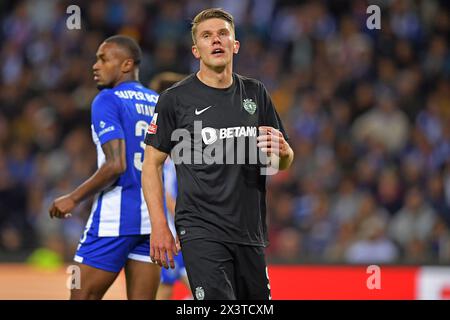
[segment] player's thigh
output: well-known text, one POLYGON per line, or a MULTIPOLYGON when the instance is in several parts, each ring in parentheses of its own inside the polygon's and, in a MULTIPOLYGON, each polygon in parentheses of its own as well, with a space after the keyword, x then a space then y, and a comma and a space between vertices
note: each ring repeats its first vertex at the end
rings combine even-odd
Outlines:
POLYGON ((237 245, 237 252, 236 272, 237 282, 237 299, 254 300, 264 300, 271 299, 269 278, 265 256, 264 248, 255 246, 247 246, 237 245))
POLYGON ((71 297, 75 299, 100 299, 111 285, 125 264, 129 252, 135 241, 133 237, 126 236, 116 237, 100 237, 90 234, 86 234, 80 241, 74 260, 79 263, 81 274, 81 289, 72 289, 71 297))
POLYGON ((232 254, 226 244, 212 241, 206 241, 203 239, 188 240, 181 244, 182 248, 183 256, 191 290, 194 298, 198 300, 232 300, 236 299, 235 292, 235 282, 233 260, 232 254))
POLYGON ((127 296, 129 300, 154 300, 156 297, 156 293, 159 285, 160 277, 160 268, 157 264, 138 261, 129 259, 126 265, 125 270, 127 286, 127 296))
POLYGON ((83 282, 81 286, 81 290, 73 292, 74 297, 80 298, 87 297, 93 297, 100 298, 112 284, 115 278, 125 265, 130 253, 142 239, 140 235, 134 235, 111 237, 101 237, 91 234, 86 234, 81 238, 74 260, 84 266, 82 269, 82 276, 83 282))
POLYGON ((129 300, 155 300, 160 280, 160 274, 161 268, 150 260, 150 252, 149 235, 143 235, 129 254, 128 259, 126 263, 125 270, 127 286, 127 295, 129 300))
POLYGON ((82 264, 77 264, 80 272, 75 273, 74 276, 80 276, 79 282, 74 280, 74 283, 79 283, 79 286, 75 286, 71 289, 70 300, 97 300, 101 299, 117 277, 118 273, 102 270, 88 265, 82 264))

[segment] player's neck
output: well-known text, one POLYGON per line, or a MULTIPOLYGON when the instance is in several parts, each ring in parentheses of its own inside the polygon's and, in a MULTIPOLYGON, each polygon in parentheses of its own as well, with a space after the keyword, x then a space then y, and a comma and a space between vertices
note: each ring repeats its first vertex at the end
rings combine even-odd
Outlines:
POLYGON ((127 73, 122 75, 115 84, 114 86, 116 86, 124 82, 139 81, 139 77, 137 72, 133 72, 135 73, 127 73))
POLYGON ((213 70, 205 66, 200 66, 200 70, 197 73, 197 78, 206 85, 210 87, 222 89, 230 87, 233 83, 232 70, 231 66, 227 67, 220 71, 213 70))

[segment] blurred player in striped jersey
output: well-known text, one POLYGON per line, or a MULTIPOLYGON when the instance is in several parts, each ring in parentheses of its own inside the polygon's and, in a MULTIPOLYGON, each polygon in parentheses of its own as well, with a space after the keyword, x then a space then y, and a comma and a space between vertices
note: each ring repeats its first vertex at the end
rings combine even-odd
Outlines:
POLYGON ((98 48, 96 62, 93 66, 94 79, 100 91, 92 103, 92 135, 97 148, 98 158, 98 169, 91 177, 70 193, 54 200, 49 210, 50 216, 58 218, 68 218, 73 209, 82 201, 95 194, 91 213, 74 258, 80 267, 81 275, 81 288, 71 289, 71 299, 101 299, 117 277, 122 268, 125 268, 128 299, 155 299, 159 283, 161 267, 151 262, 149 248, 149 236, 151 229, 148 210, 143 195, 141 185, 141 175, 144 146, 143 140, 147 127, 151 120, 158 95, 145 87, 138 81, 139 66, 142 54, 138 44, 131 38, 119 35, 108 38, 98 48))

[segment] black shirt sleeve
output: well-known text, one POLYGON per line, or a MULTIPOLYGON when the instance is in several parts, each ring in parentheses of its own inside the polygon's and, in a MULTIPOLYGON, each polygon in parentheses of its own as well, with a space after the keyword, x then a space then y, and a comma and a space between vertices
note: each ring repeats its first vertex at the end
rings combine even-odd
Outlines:
POLYGON ((167 91, 164 91, 160 96, 156 106, 152 121, 149 126, 147 132, 145 139, 145 143, 152 146, 165 153, 169 154, 175 144, 171 139, 172 132, 176 129, 176 116, 175 112, 176 102, 174 95, 167 91))
POLYGON ((285 130, 281 120, 276 110, 274 105, 268 92, 264 85, 260 83, 263 99, 264 105, 263 125, 272 127, 279 130, 283 135, 286 141, 290 138, 289 137, 285 130))

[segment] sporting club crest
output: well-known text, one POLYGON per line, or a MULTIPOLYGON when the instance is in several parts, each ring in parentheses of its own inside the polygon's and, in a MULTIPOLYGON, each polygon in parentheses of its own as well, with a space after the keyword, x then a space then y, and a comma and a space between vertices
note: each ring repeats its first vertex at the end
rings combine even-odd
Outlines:
POLYGON ((202 287, 196 287, 195 291, 195 295, 198 301, 199 300, 204 300, 205 295, 204 290, 202 287))
POLYGON ((244 99, 243 102, 243 106, 246 111, 250 114, 253 115, 255 112, 257 108, 257 106, 255 102, 251 99, 244 99))

